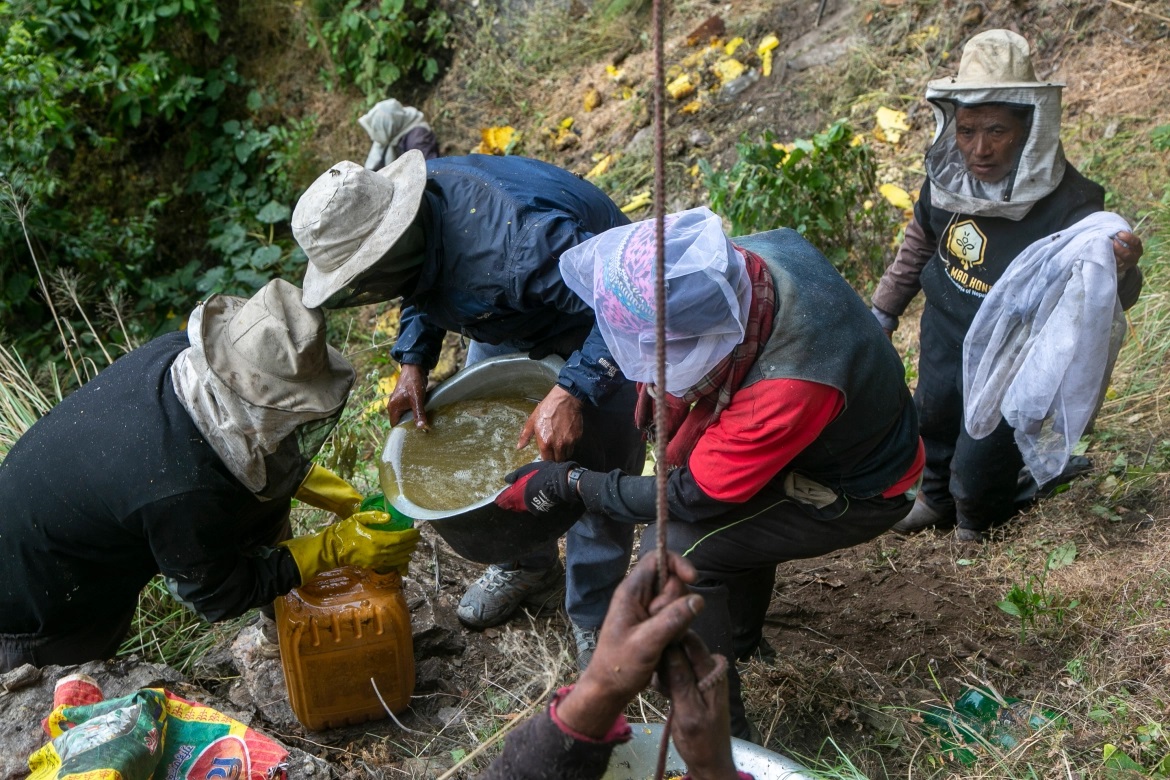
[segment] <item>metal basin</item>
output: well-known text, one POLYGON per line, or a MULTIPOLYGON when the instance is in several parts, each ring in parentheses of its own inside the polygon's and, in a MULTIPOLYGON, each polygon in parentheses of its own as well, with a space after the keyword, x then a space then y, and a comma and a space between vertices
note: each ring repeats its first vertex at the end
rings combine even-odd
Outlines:
MULTIPOLYGON (((663 726, 659 724, 631 723, 632 739, 614 750, 608 769, 602 780, 648 780, 654 776, 663 726)), ((813 775, 804 767, 781 755, 744 740, 732 738, 732 756, 739 771, 750 773, 757 780, 814 780, 813 775)), ((686 772, 684 763, 671 743, 668 750, 665 777, 682 776, 686 772)))
MULTIPOLYGON (((479 563, 498 563, 511 561, 564 534, 580 515, 581 507, 566 507, 542 516, 503 510, 495 506, 494 500, 506 486, 501 480, 500 489, 491 495, 461 508, 449 510, 433 510, 417 506, 404 496, 390 469, 384 469, 382 489, 387 500, 399 511, 417 521, 428 521, 435 530, 460 556, 479 563)), ((432 392, 424 408, 429 411, 458 401, 522 396, 539 400, 555 385, 564 360, 554 356, 538 361, 519 354, 490 358, 459 371, 432 392)), ((407 415, 389 434, 382 456, 383 463, 392 462, 401 451, 407 427, 413 425, 412 416, 407 415)))

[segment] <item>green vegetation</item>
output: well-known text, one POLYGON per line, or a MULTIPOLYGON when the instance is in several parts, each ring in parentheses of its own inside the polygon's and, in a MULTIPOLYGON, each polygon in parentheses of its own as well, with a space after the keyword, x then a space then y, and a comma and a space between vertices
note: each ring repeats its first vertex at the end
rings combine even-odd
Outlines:
POLYGON ((344 77, 356 86, 371 104, 382 98, 388 88, 406 76, 416 75, 429 83, 439 71, 439 60, 432 52, 443 44, 450 27, 450 19, 446 12, 434 6, 430 0, 382 0, 372 4, 364 0, 347 0, 339 10, 335 3, 319 0, 314 5, 316 18, 306 34, 310 47, 324 47, 329 54, 329 66, 321 74, 330 88, 335 88, 340 77, 344 77))
POLYGON ((231 620, 211 625, 175 600, 166 587, 162 577, 154 577, 140 593, 137 610, 128 636, 119 650, 120 655, 136 654, 146 661, 171 666, 181 673, 189 675, 193 672, 195 662, 208 652, 233 637, 253 617, 253 613, 231 620))
POLYGON ((841 119, 808 139, 799 139, 788 145, 777 143, 769 130, 758 143, 743 139, 737 146, 737 160, 728 171, 716 170, 706 159, 699 162, 712 209, 731 221, 732 235, 742 235, 786 225, 800 232, 854 282, 878 279, 889 259, 892 239, 896 233, 900 215, 877 192, 877 160, 869 144, 856 139, 850 124, 841 119))
MULTIPOLYGON (((276 275, 295 278, 304 259, 288 232, 288 217, 305 180, 307 143, 317 131, 316 118, 287 105, 274 88, 244 76, 234 52, 247 49, 250 20, 213 0, 142 3, 135 0, 15 0, 0 3, 0 65, 4 130, 0 138, 0 325, 26 356, 42 366, 59 353, 62 338, 85 357, 101 357, 97 345, 125 332, 136 343, 178 326, 195 299, 216 292, 247 293, 276 275), (77 305, 54 306, 56 268, 69 268, 81 304, 114 298, 120 315, 82 322, 77 305)), ((338 73, 374 97, 404 74, 436 75, 436 51, 445 37, 448 17, 428 0, 386 1, 374 7, 351 1, 337 16, 297 26, 303 46, 325 43, 338 73)))
POLYGON ((1066 598, 1059 589, 1047 587, 1047 579, 1050 572, 1072 564, 1076 557, 1077 549, 1075 543, 1069 542, 1053 550, 1047 557, 1043 568, 1039 575, 1029 575, 1023 584, 1015 584, 997 605, 1004 612, 1017 618, 1020 623, 1020 642, 1024 641, 1029 628, 1035 631, 1040 620, 1049 619, 1057 626, 1063 625, 1066 613, 1078 605, 1079 600, 1066 598))

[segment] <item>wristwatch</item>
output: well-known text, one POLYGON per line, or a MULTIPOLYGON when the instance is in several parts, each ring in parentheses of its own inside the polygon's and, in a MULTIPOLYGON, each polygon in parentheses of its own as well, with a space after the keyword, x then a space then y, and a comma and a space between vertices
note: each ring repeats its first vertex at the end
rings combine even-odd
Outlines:
POLYGON ((571 493, 581 498, 579 486, 579 481, 581 476, 586 470, 585 468, 578 466, 570 470, 567 475, 567 485, 571 493))

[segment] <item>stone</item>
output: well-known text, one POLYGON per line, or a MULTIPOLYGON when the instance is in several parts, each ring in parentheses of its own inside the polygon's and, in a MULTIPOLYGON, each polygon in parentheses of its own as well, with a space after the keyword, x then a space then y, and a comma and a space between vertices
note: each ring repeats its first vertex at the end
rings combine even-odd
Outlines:
POLYGON ((191 675, 195 680, 220 682, 237 677, 238 673, 229 645, 218 645, 197 659, 192 666, 191 675))
POLYGON ((465 721, 465 709, 457 707, 451 707, 449 706, 440 708, 437 713, 437 717, 440 723, 446 728, 456 726, 465 721))
POLYGON ((416 662, 437 655, 451 655, 461 653, 466 645, 455 610, 456 606, 447 594, 436 594, 424 588, 414 580, 406 579, 404 583, 404 595, 411 613, 411 620, 413 647, 416 662))
POLYGON ((272 620, 262 615, 256 622, 242 629, 231 644, 231 652, 236 668, 240 674, 240 682, 232 686, 229 699, 238 706, 258 712, 264 720, 282 730, 292 727, 299 729, 299 723, 289 704, 287 688, 279 656, 279 648, 270 639, 272 620))
POLYGON ((300 780, 304 779, 319 780, 327 780, 335 775, 328 763, 322 759, 311 755, 299 749, 289 747, 288 768, 288 780, 300 780))
POLYGON ((0 676, 0 691, 7 692, 15 691, 35 684, 40 680, 41 674, 40 670, 31 664, 27 663, 0 676))
POLYGON ((654 133, 653 126, 648 126, 642 128, 636 132, 634 136, 626 146, 624 152, 628 155, 645 157, 653 154, 654 144, 654 133))
POLYGON ((830 64, 846 54, 850 46, 850 41, 837 41, 823 45, 787 61, 787 68, 796 71, 802 71, 812 67, 830 64))
POLYGON ((708 146, 713 142, 712 136, 706 131, 699 129, 695 129, 690 132, 688 138, 689 143, 693 146, 701 148, 708 146))
POLYGON ((409 778, 437 777, 452 767, 453 763, 449 756, 442 755, 430 757, 413 757, 405 759, 400 766, 401 775, 409 778))

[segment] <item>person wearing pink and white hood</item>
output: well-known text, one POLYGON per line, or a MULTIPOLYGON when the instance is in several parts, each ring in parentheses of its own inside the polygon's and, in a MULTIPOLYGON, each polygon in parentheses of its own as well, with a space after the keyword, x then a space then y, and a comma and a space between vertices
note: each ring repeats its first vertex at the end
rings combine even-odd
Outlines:
MULTIPOLYGON (((667 456, 670 548, 686 556, 699 572, 694 589, 707 603, 694 628, 714 652, 738 659, 757 651, 778 562, 820 555, 872 539, 887 530, 910 509, 906 493, 918 480, 923 460, 916 417, 898 355, 859 297, 822 255, 795 231, 784 229, 731 239, 724 235, 720 218, 703 207, 667 216, 665 230, 666 332, 666 393, 658 395, 643 383, 635 421, 649 432, 655 394, 667 401, 669 423, 667 456)), ((561 270, 567 284, 594 309, 599 329, 625 376, 649 384, 655 377, 654 222, 648 221, 607 231, 562 254, 561 270)), ((559 502, 581 502, 590 511, 629 523, 652 523, 655 518, 655 479, 622 473, 588 471, 572 463, 540 462, 508 475, 512 485, 496 501, 507 509, 537 512, 559 502)), ((730 670, 732 734, 750 736, 734 668, 730 670)))

